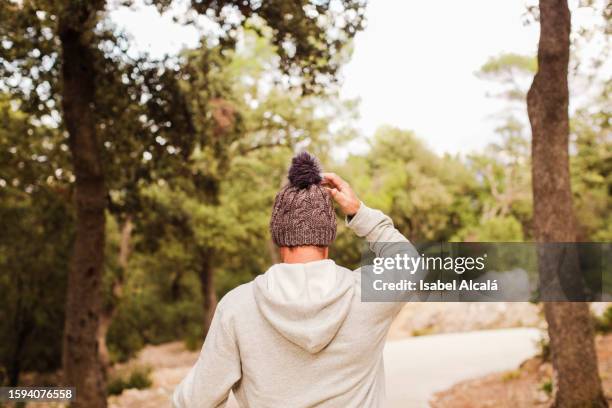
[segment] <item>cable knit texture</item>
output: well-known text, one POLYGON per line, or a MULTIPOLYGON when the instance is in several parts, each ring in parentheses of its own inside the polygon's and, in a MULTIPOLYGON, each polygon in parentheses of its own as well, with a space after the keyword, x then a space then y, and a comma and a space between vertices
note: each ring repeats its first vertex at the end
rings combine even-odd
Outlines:
POLYGON ((289 172, 289 184, 282 188, 276 196, 270 223, 270 229, 274 243, 278 246, 289 247, 312 245, 319 246, 328 246, 334 241, 336 234, 336 219, 330 194, 321 185, 321 170, 317 159, 305 151, 294 157, 289 172))

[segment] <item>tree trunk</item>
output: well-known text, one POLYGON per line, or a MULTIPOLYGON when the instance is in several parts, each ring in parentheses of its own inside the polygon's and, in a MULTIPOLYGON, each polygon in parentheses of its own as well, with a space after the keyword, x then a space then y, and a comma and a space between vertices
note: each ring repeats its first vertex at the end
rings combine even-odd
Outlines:
POLYGON ((25 343, 30 336, 35 326, 35 322, 28 318, 24 319, 22 316, 18 316, 21 320, 17 323, 17 328, 13 352, 9 358, 9 363, 7 369, 8 380, 9 380, 8 386, 15 387, 19 385, 21 370, 22 372, 22 363, 24 355, 25 343))
POLYGON ((129 259, 131 252, 131 238, 134 225, 133 225, 131 216, 127 216, 121 227, 121 233, 118 258, 118 264, 120 269, 119 274, 112 283, 112 292, 114 300, 109 306, 102 311, 100 321, 98 328, 98 339, 100 360, 106 373, 111 364, 110 357, 106 341, 108 330, 112 322, 117 310, 117 305, 121 300, 123 293, 123 285, 127 271, 129 259))
POLYGON ((30 335, 34 327, 34 322, 28 317, 28 313, 24 308, 22 303, 23 289, 24 284, 21 278, 17 275, 16 280, 18 298, 14 316, 13 325, 14 335, 12 344, 12 348, 7 366, 8 386, 15 387, 19 385, 20 376, 22 367, 23 352, 25 347, 25 343, 30 335))
MULTIPOLYGON (((62 49, 62 100, 65 125, 68 131, 73 167, 76 178, 75 193, 76 233, 71 265, 68 278, 66 311, 63 346, 64 385, 76 387, 77 400, 72 407, 106 408, 105 382, 101 363, 99 359, 97 335, 100 313, 101 285, 104 262, 106 190, 100 149, 96 134, 93 106, 95 94, 95 70, 90 41, 93 33, 81 27, 94 15, 85 10, 79 10, 84 16, 65 15, 59 20, 59 33, 62 49)), ((86 2, 79 6, 86 9, 86 2)))
POLYGON ((212 250, 208 250, 203 253, 201 264, 200 276, 201 290, 203 298, 204 320, 204 332, 207 334, 210 328, 216 307, 217 303, 217 298, 214 283, 214 269, 213 265, 214 259, 214 255, 212 250))
POLYGON ((113 307, 111 311, 107 313, 101 313, 100 319, 98 327, 97 336, 99 348, 98 352, 101 366, 105 376, 111 366, 111 362, 110 355, 106 341, 106 337, 114 315, 115 308, 113 307))
MULTIPOLYGON (((569 156, 568 152, 569 130, 568 105, 569 97, 567 76, 568 72, 570 37, 570 14, 566 0, 540 0, 540 37, 538 49, 538 69, 527 97, 528 114, 532 130, 532 174, 535 238, 538 243, 555 242, 575 242, 576 238, 569 170, 569 156)), ((555 379, 554 407, 601 407, 608 406, 602 391, 597 365, 597 361, 588 303, 546 302, 544 308, 549 333, 555 379)), ((554 275, 549 251, 538 249, 538 262, 541 274, 545 279, 554 275)))
POLYGON ((123 272, 121 281, 123 281, 124 274, 127 270, 130 256, 132 251, 132 247, 131 242, 134 225, 132 221, 132 217, 128 215, 122 225, 121 230, 121 235, 119 251, 118 259, 118 263, 123 272))

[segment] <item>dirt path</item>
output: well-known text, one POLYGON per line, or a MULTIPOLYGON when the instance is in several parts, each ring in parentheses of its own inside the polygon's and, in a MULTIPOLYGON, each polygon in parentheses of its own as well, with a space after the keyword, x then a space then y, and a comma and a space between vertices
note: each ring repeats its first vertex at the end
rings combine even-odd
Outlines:
POLYGON ((109 398, 109 408, 162 408, 171 407, 170 399, 175 387, 182 379, 197 359, 199 352, 193 352, 186 350, 182 342, 173 342, 157 346, 146 346, 139 354, 138 358, 130 362, 130 365, 141 365, 151 367, 153 384, 151 388, 143 390, 131 389, 125 390, 120 396, 113 396, 109 398))
MULTIPOLYGON (((526 361, 517 369, 509 371, 495 373, 461 382, 448 389, 436 394, 432 400, 432 408, 483 408, 496 407, 503 408, 526 407, 548 407, 551 402, 551 389, 546 386, 551 384, 552 368, 550 362, 543 362, 538 356, 526 361)), ((597 336, 596 341, 600 375, 604 392, 610 404, 612 404, 612 334, 597 336)))

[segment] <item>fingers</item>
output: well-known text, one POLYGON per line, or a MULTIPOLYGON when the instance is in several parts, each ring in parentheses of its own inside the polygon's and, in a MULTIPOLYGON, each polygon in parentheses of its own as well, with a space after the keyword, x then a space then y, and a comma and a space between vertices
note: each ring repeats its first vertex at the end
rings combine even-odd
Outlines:
POLYGON ((331 195, 333 199, 340 207, 345 214, 354 214, 358 211, 360 204, 359 200, 355 197, 347 183, 333 173, 326 173, 323 177, 327 176, 325 184, 331 185, 332 187, 324 186, 325 190, 331 195), (344 184, 346 187, 345 192, 337 188, 333 187, 336 183, 344 184))
POLYGON ((329 193, 332 197, 335 202, 342 206, 345 202, 346 200, 345 196, 342 192, 335 188, 324 187, 329 193))
POLYGON ((329 193, 335 201, 338 197, 339 192, 336 188, 324 187, 326 191, 330 192, 329 193))
POLYGON ((322 173, 322 174, 324 181, 341 191, 347 189, 349 184, 340 177, 334 173, 322 173))

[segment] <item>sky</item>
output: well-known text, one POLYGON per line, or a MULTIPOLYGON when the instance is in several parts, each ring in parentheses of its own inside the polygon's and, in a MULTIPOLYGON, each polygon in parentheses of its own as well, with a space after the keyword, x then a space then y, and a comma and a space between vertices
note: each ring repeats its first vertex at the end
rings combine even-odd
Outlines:
POLYGON ((437 152, 463 153, 480 148, 495 139, 494 129, 498 124, 493 117, 502 107, 499 101, 487 96, 493 84, 476 77, 475 72, 491 57, 503 52, 535 54, 538 40, 538 26, 525 27, 522 23, 526 5, 521 1, 499 1, 483 0, 457 1, 425 1, 373 0, 367 9, 368 24, 366 30, 356 36, 353 58, 345 68, 342 96, 349 98, 360 97, 361 129, 367 134, 371 134, 380 126, 385 124, 412 130, 437 152))
MULTIPOLYGON (((538 24, 524 25, 525 1, 481 0, 460 1, 452 0, 424 1, 392 0, 370 0, 367 9, 367 28, 355 36, 352 59, 342 70, 341 97, 346 98, 358 98, 360 115, 357 125, 363 135, 371 136, 379 126, 388 125, 414 131, 430 148, 439 153, 465 153, 480 149, 497 139, 494 129, 499 125, 494 116, 503 108, 502 102, 488 96, 494 85, 477 77, 474 73, 491 57, 507 51, 535 56, 539 32, 538 24)), ((134 9, 121 8, 112 12, 111 19, 133 37, 135 50, 147 50, 154 57, 175 53, 184 47, 195 47, 198 43, 198 31, 194 28, 173 23, 172 15, 160 16, 154 8, 141 6, 134 9)), ((355 143, 347 147, 347 152, 361 152, 368 146, 363 143, 355 143)), ((183 13, 180 8, 173 13, 183 13)))

